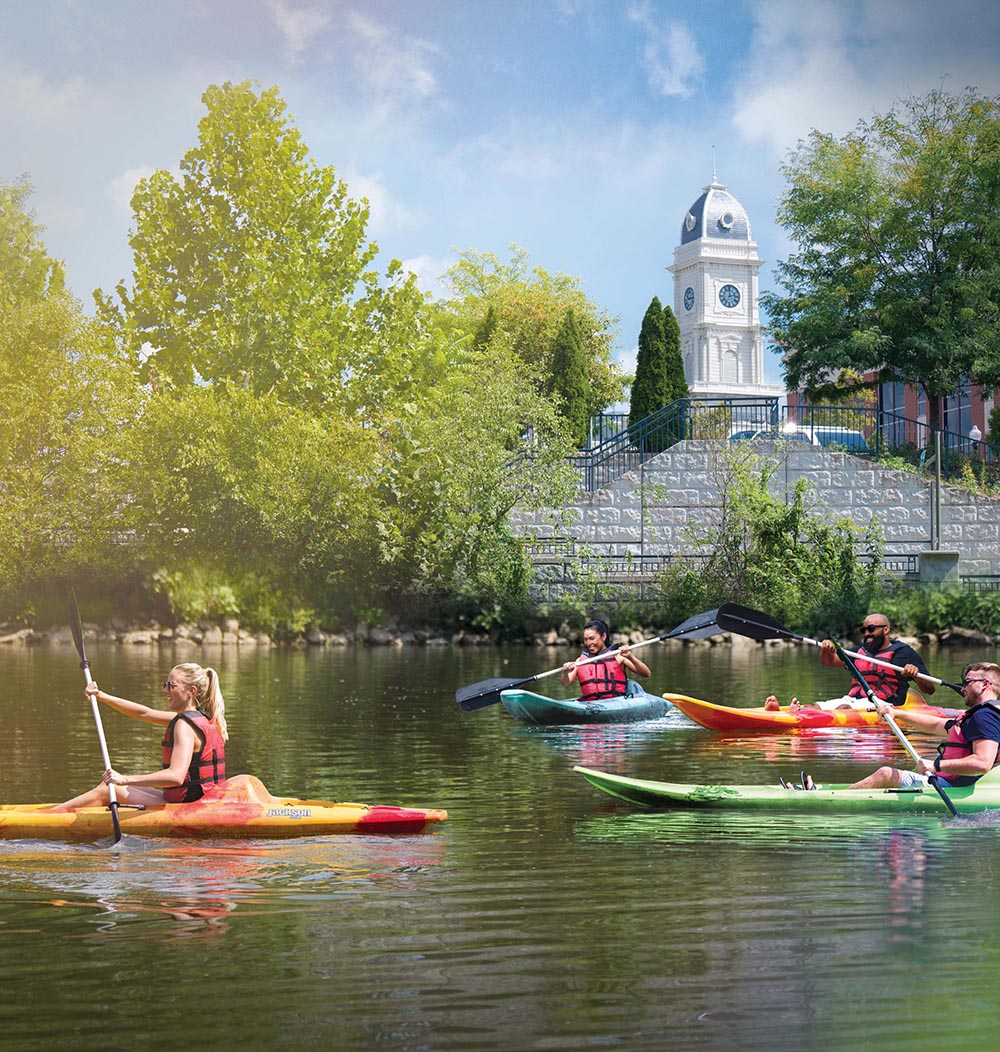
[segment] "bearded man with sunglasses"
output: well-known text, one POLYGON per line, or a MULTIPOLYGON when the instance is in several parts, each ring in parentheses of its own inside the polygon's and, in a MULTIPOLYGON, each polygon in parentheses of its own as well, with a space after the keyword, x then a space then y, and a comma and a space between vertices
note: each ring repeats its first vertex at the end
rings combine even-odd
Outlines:
MULTIPOLYGON (((915 681, 919 689, 928 695, 935 693, 935 683, 927 677, 927 669, 919 655, 906 642, 890 640, 890 624, 886 615, 874 613, 866 617, 862 626, 863 641, 857 652, 896 666, 896 670, 873 664, 860 657, 855 660, 857 668, 879 699, 895 706, 904 705, 910 680, 915 681)), ((817 707, 823 709, 851 708, 866 709, 870 707, 866 692, 860 683, 853 682, 847 694, 842 697, 817 703, 817 707)), ((831 640, 824 640, 821 645, 820 662, 827 667, 844 667, 831 640)))
MULTIPOLYGON (((923 661, 913 648, 899 640, 890 641, 890 622, 884 614, 873 613, 866 617, 861 627, 863 641, 857 651, 861 656, 855 660, 855 664, 877 697, 894 705, 903 705, 906 699, 909 681, 913 680, 921 691, 930 696, 935 690, 935 683, 927 677, 927 670, 923 661), (897 669, 888 669, 865 660, 865 655, 893 665, 897 669)), ((817 709, 828 710, 853 708, 867 711, 870 707, 866 692, 859 683, 853 680, 849 691, 844 696, 806 705, 793 698, 788 711, 795 713, 803 709, 817 709)), ((844 667, 831 640, 822 640, 820 652, 820 663, 828 667, 844 667)), ((765 709, 777 710, 780 704, 772 694, 765 702, 765 709)))
POLYGON ((903 771, 887 766, 882 767, 866 778, 848 787, 852 789, 903 788, 921 788, 934 775, 950 786, 970 785, 1000 762, 1000 664, 985 662, 968 664, 963 672, 962 691, 967 707, 966 711, 957 718, 939 716, 913 709, 894 710, 886 701, 879 701, 876 706, 881 715, 891 711, 895 720, 904 721, 921 730, 947 734, 946 740, 939 744, 936 756, 931 760, 920 758, 917 771, 903 771))

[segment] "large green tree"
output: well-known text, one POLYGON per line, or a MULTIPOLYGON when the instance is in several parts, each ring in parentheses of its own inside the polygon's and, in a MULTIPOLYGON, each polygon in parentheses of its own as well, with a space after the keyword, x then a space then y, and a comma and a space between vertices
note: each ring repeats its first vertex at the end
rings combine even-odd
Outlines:
POLYGON ((102 330, 141 367, 149 406, 134 429, 131 458, 146 469, 133 475, 129 502, 157 582, 176 612, 218 614, 235 605, 273 627, 292 629, 305 618, 332 621, 403 613, 428 595, 480 597, 488 608, 517 601, 525 592, 524 556, 505 519, 515 501, 544 502, 564 485, 566 445, 533 372, 512 351, 509 334, 480 315, 466 332, 447 311, 430 305, 396 260, 377 275, 374 246, 365 239, 367 204, 353 202, 332 169, 315 165, 275 89, 259 91, 247 83, 208 88, 197 144, 181 161, 181 178, 160 171, 138 185, 134 198, 132 286, 99 298, 102 330), (528 449, 528 435, 545 447, 528 449), (495 418, 505 404, 503 427, 495 418))
POLYGON ((771 318, 771 337, 785 351, 784 370, 788 388, 818 391, 838 378, 870 372, 922 386, 935 413, 939 398, 953 394, 961 377, 992 385, 1000 381, 1000 101, 968 90, 956 96, 938 90, 904 102, 839 139, 816 130, 792 152, 784 168, 786 185, 777 217, 799 249, 777 267, 778 279, 785 293, 764 294, 762 301, 771 318))
POLYGON ((671 307, 667 304, 663 310, 663 323, 667 378, 668 382, 668 397, 671 401, 689 397, 689 390, 684 370, 684 365, 682 356, 679 324, 671 307))
MULTIPOLYGON (((662 307, 658 298, 654 296, 644 316, 639 335, 636 376, 632 388, 629 419, 629 429, 636 429, 641 421, 688 394, 680 350, 679 326, 670 307, 662 307)), ((654 433, 646 434, 642 440, 646 452, 660 452, 681 437, 683 422, 679 419, 663 421, 654 433)))
POLYGON ((315 164, 276 89, 257 90, 246 82, 209 87, 202 97, 208 111, 199 123, 198 142, 180 161, 178 177, 162 169, 138 183, 133 196, 134 226, 130 241, 135 256, 131 287, 121 281, 114 296, 99 296, 102 307, 131 349, 147 354, 147 374, 155 383, 172 387, 227 380, 295 404, 355 403, 368 407, 382 397, 381 389, 367 384, 373 365, 388 373, 387 360, 393 356, 394 380, 419 382, 422 362, 410 359, 426 350, 408 331, 404 347, 393 343, 408 323, 415 327, 422 301, 412 278, 393 262, 383 284, 371 267, 378 248, 366 238, 368 203, 354 201, 332 167, 315 164))

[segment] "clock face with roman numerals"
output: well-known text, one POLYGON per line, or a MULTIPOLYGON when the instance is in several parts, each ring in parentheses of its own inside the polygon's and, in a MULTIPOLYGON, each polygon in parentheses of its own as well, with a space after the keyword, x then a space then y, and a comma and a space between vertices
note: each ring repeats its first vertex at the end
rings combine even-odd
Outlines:
POLYGON ((719 291, 719 298, 722 305, 728 308, 735 308, 740 302, 741 296, 738 288, 731 284, 725 284, 719 291))
POLYGON ((684 291, 683 302, 685 309, 689 311, 693 308, 695 300, 695 295, 692 287, 689 287, 684 291))

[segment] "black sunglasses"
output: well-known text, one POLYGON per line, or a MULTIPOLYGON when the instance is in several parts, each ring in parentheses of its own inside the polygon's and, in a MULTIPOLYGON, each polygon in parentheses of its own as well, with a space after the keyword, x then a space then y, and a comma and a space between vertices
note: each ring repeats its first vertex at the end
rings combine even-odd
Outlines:
POLYGON ((890 626, 881 624, 875 625, 865 624, 861 626, 861 631, 868 633, 883 630, 887 630, 890 626))
POLYGON ((993 682, 989 679, 984 677, 974 677, 970 678, 963 678, 960 686, 965 687, 976 682, 989 683, 993 682))

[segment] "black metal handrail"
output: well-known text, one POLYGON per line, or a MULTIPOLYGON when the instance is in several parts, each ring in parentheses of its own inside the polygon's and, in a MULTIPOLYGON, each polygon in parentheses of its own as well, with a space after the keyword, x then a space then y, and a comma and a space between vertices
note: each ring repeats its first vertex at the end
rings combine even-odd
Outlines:
MULTIPOLYGON (((866 456, 897 455, 919 467, 936 470, 936 430, 926 422, 871 407, 817 405, 779 406, 777 398, 682 398, 631 426, 625 414, 599 414, 590 430, 600 440, 570 459, 580 472, 585 491, 594 492, 684 439, 714 439, 747 438, 802 439, 810 444, 866 456)), ((940 429, 941 475, 947 479, 970 477, 980 483, 1000 484, 1000 449, 989 443, 957 432, 940 429)))

